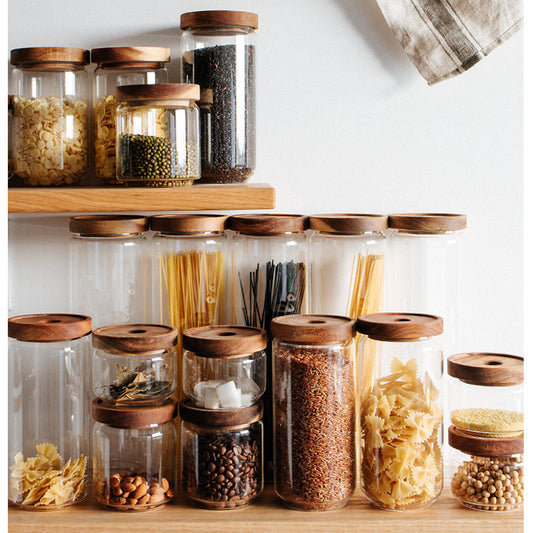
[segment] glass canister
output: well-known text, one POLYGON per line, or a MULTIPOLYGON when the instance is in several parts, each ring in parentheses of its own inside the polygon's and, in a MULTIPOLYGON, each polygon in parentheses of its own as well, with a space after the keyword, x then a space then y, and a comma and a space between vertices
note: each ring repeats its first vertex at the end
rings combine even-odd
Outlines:
POLYGON ((119 104, 116 123, 117 133, 117 179, 130 186, 168 187, 190 185, 200 177, 199 130, 199 111, 196 103, 200 95, 199 85, 191 84, 161 83, 150 85, 130 85, 118 86, 115 91, 119 104))
POLYGON ((262 414, 262 402, 240 409, 227 409, 211 410, 195 407, 188 398, 180 403, 181 431, 181 485, 185 497, 198 505, 211 509, 231 509, 247 505, 263 491, 263 467, 262 444, 263 439, 262 414))
POLYGON ((119 184, 116 175, 116 111, 118 104, 115 95, 115 87, 123 85, 168 83, 168 72, 165 65, 170 61, 170 49, 162 47, 110 47, 91 49, 91 62, 97 64, 94 74, 93 94, 94 124, 95 176, 110 185, 119 184))
POLYGON ((200 85, 203 94, 200 104, 202 110, 201 145, 201 183, 227 183, 246 182, 253 173, 256 165, 256 36, 255 31, 258 27, 258 16, 253 13, 237 11, 200 11, 181 14, 181 26, 182 80, 200 85))
POLYGON ((175 328, 165 325, 143 324, 126 324, 105 326, 94 330, 92 336, 94 351, 92 360, 93 382, 93 393, 105 403, 122 406, 155 405, 165 402, 176 390, 176 352, 177 332, 175 328))
POLYGON ((107 405, 100 399, 95 399, 91 408, 95 422, 93 429, 93 488, 96 500, 100 504, 122 511, 141 511, 161 506, 174 498, 176 475, 175 459, 176 441, 176 432, 173 420, 176 414, 176 400, 169 400, 160 406, 120 407, 107 405))
POLYGON ((94 327, 136 322, 145 323, 149 308, 149 296, 148 279, 149 269, 147 243, 145 233, 148 229, 148 218, 134 215, 83 215, 70 218, 69 229, 72 234, 69 251, 70 255, 70 296, 71 310, 75 312, 87 312, 92 316, 94 327))
POLYGON ((89 367, 91 320, 88 316, 64 314, 19 315, 8 319, 9 353, 9 393, 8 397, 9 457, 9 502, 28 510, 53 510, 77 503, 85 499, 87 494, 89 439, 89 402, 86 379, 89 367))
POLYGON ((273 353, 274 455, 274 485, 276 493, 288 507, 304 510, 327 510, 339 508, 345 505, 354 492, 356 483, 355 386, 355 355, 353 338, 355 334, 355 321, 348 317, 320 315, 294 315, 274 318, 272 322, 273 353))
POLYGON ((185 330, 183 334, 183 344, 185 351, 183 358, 183 388, 185 396, 191 399, 196 406, 208 409, 235 409, 255 404, 265 392, 266 384, 266 359, 265 350, 267 343, 266 332, 259 328, 232 326, 207 326, 185 330))
POLYGON ((379 313, 358 317, 356 330, 363 335, 360 340, 358 373, 360 396, 360 442, 361 480, 363 493, 375 505, 383 509, 401 511, 421 508, 432 503, 441 494, 443 479, 442 450, 442 402, 443 354, 439 336, 443 331, 442 317, 410 313, 379 313))
POLYGON ((88 172, 88 74, 85 67, 89 62, 89 50, 75 48, 45 47, 15 49, 11 51, 11 64, 15 67, 12 72, 14 96, 13 129, 13 173, 23 180, 24 184, 34 186, 67 185, 77 184, 88 172))

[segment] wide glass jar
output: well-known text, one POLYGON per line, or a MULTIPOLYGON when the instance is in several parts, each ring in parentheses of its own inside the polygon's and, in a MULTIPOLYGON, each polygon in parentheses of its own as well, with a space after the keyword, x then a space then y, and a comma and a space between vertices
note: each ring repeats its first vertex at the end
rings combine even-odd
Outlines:
POLYGON ((94 116, 94 125, 95 177, 110 185, 119 184, 116 175, 116 111, 118 104, 115 94, 115 87, 123 85, 168 83, 168 72, 165 65, 170 61, 170 49, 163 47, 111 47, 91 49, 91 62, 97 65, 94 72, 93 96, 94 116))
POLYGON ((8 319, 9 350, 7 422, 8 426, 9 502, 28 510, 54 510, 80 502, 87 497, 89 441, 89 399, 87 378, 89 370, 91 319, 87 316, 63 314, 38 314, 17 316, 8 319))
POLYGON ((199 112, 196 102, 200 96, 199 86, 194 84, 163 83, 150 85, 127 85, 117 87, 115 92, 119 103, 117 110, 117 179, 129 186, 169 187, 190 185, 200 177, 199 130, 199 112))
POLYGON ((11 51, 11 64, 15 67, 12 72, 14 97, 13 126, 13 173, 21 179, 25 185, 41 186, 78 184, 88 172, 88 102, 89 90, 86 66, 89 62, 89 50, 76 48, 46 47, 19 48, 11 51))
POLYGON ((376 506, 383 509, 401 511, 421 508, 432 503, 441 494, 443 479, 442 450, 442 405, 443 353, 439 337, 443 330, 442 317, 410 313, 379 313, 358 317, 356 330, 363 335, 360 340, 358 368, 360 399, 360 444, 361 480, 363 493, 376 506))
POLYGON ((355 412, 355 354, 353 338, 355 334, 355 321, 347 317, 320 315, 296 315, 275 318, 272 322, 273 348, 274 446, 274 485, 277 496, 291 508, 314 511, 336 509, 345 505, 354 492, 356 483, 355 412))
POLYGON ((201 139, 201 183, 225 183, 246 182, 253 173, 256 165, 256 31, 258 27, 258 16, 253 13, 237 11, 199 11, 181 14, 181 27, 182 81, 198 84, 202 90, 200 105, 202 112, 201 139))
POLYGON ((99 399, 94 399, 92 407, 92 412, 95 423, 93 429, 93 488, 96 502, 119 511, 143 511, 161 506, 173 499, 175 491, 176 476, 176 433, 173 421, 176 413, 176 400, 169 400, 160 406, 128 407, 115 407, 107 405, 99 399))

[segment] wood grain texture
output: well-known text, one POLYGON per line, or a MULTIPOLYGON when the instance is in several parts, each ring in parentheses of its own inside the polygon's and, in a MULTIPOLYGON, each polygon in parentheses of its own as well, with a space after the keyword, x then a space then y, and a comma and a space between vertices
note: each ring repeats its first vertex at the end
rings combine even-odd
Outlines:
POLYGON ((514 355, 494 353, 479 353, 471 352, 458 354, 449 357, 447 362, 448 374, 465 382, 470 384, 482 386, 511 386, 523 383, 524 379, 524 362, 523 357, 514 355))

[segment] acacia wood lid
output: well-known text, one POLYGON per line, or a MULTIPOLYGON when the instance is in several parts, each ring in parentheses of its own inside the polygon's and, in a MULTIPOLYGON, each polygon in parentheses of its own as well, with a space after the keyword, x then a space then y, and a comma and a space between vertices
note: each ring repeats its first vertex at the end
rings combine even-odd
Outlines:
POLYGON ((189 399, 180 401, 179 410, 180 417, 183 421, 192 423, 201 427, 225 428, 230 429, 236 427, 249 425, 262 419, 263 415, 263 404, 262 399, 250 406, 236 409, 214 409, 212 410, 198 407, 189 399))
POLYGON ((466 383, 483 386, 510 386, 522 384, 524 380, 524 361, 523 357, 513 355, 493 353, 461 353, 450 356, 447 362, 448 374, 453 377, 457 378, 466 383))
POLYGON ((147 217, 132 215, 83 215, 81 216, 75 216, 70 218, 69 227, 70 232, 77 233, 87 236, 116 236, 142 233, 148 230, 149 226, 147 217))
POLYGON ((347 234, 356 234, 372 232, 379 232, 387 230, 387 216, 374 214, 323 214, 309 216, 309 229, 326 233, 347 234))
POLYGON ((66 47, 30 47, 11 50, 11 56, 10 61, 13 66, 22 66, 27 63, 76 63, 82 65, 87 65, 90 61, 90 51, 85 49, 66 47))
POLYGON ((357 322, 357 331, 362 334, 368 335, 372 339, 384 341, 401 342, 415 341, 419 339, 431 337, 439 335, 443 333, 443 321, 441 317, 435 315, 411 313, 376 313, 358 317, 357 322))
POLYGON ((267 235, 272 236, 287 233, 294 233, 303 232, 307 227, 307 217, 303 215, 291 214, 241 214, 228 217, 228 228, 241 234, 258 236, 267 235))
POLYGON ((237 357, 247 355, 261 351, 265 349, 267 345, 267 336, 266 331, 260 328, 243 326, 210 326, 191 328, 183 332, 182 337, 183 347, 199 356, 220 358, 237 357))
POLYGON ((435 233, 464 230, 467 226, 467 216, 463 214, 433 213, 408 213, 404 214, 394 214, 388 216, 388 228, 409 232, 435 233))
POLYGON ((150 229, 154 231, 158 231, 163 233, 180 234, 203 233, 214 232, 224 232, 227 215, 209 214, 170 214, 168 215, 155 215, 150 218, 150 229))
POLYGON ((205 11, 188 12, 181 15, 180 20, 180 25, 181 29, 185 29, 206 26, 215 26, 248 27, 254 30, 258 30, 258 15, 250 12, 225 10, 207 10, 205 11))
POLYGON ((463 433, 453 425, 448 428, 448 442, 450 446, 461 451, 472 455, 484 457, 499 457, 520 454, 524 454, 524 437, 523 433, 519 435, 511 437, 496 437, 492 438, 486 437, 477 437, 463 433))
POLYGON ((55 342, 68 341, 80 338, 90 333, 92 326, 92 320, 89 316, 72 314, 29 314, 13 317, 8 319, 8 336, 20 341, 33 342, 55 342))
POLYGON ((92 403, 92 417, 98 422, 114 427, 128 429, 140 429, 148 427, 155 424, 160 425, 173 420, 177 414, 177 401, 171 398, 161 405, 155 406, 118 407, 107 404, 100 398, 96 398, 92 403))
POLYGON ((170 49, 165 47, 138 46, 140 47, 116 47, 96 48, 91 50, 91 62, 101 65, 111 64, 115 63, 119 64, 128 63, 165 63, 170 61, 170 49))
POLYGON ((200 96, 200 85, 189 83, 162 83, 158 84, 139 84, 116 86, 115 93, 118 99, 123 101, 143 99, 150 100, 199 100, 200 96))
POLYGON ((177 344, 177 329, 171 326, 154 324, 121 324, 101 327, 93 330, 92 341, 94 347, 110 353, 121 355, 148 355, 165 350, 177 344))
POLYGON ((307 314, 301 314, 299 315, 287 315, 274 318, 271 323, 271 332, 273 337, 282 341, 291 343, 300 344, 320 345, 345 342, 350 340, 356 335, 355 320, 348 317, 329 315, 307 314))

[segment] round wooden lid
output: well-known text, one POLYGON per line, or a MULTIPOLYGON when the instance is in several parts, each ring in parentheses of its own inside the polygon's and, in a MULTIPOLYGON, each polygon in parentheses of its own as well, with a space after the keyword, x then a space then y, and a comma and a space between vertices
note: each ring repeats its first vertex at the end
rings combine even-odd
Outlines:
POLYGON ((165 63, 170 61, 170 48, 162 47, 140 46, 138 47, 116 47, 96 48, 91 50, 91 62, 99 65, 131 63, 165 63))
POLYGON ((220 10, 209 10, 205 11, 188 12, 181 15, 180 22, 181 29, 186 29, 195 27, 210 26, 216 26, 247 27, 257 31, 258 27, 258 15, 254 13, 240 11, 220 10))
POLYGON ((443 333, 443 321, 441 317, 435 315, 411 313, 376 313, 360 316, 357 320, 357 331, 370 337, 376 340, 396 342, 402 342, 415 341, 424 338, 436 336, 443 333))
POLYGON ((72 314, 29 314, 13 317, 8 319, 8 336, 20 341, 33 342, 57 342, 73 340, 84 336, 90 333, 92 328, 92 320, 89 316, 72 314))
POLYGON ((31 47, 27 48, 12 49, 10 61, 13 66, 22 66, 27 63, 76 63, 82 65, 87 65, 90 61, 90 51, 85 49, 65 47, 31 47))
POLYGON ((462 433, 459 429, 454 426, 450 426, 448 430, 448 442, 450 446, 463 452, 472 455, 484 457, 499 457, 520 454, 524 454, 524 438, 523 434, 511 437, 497 437, 493 438, 485 437, 477 437, 462 433))
POLYGON ((387 230, 387 216, 374 214, 323 214, 309 216, 309 229, 326 233, 345 234, 357 234, 373 232, 381 232, 387 230))
POLYGON ((262 399, 250 406, 236 409, 215 409, 211 410, 198 407, 189 399, 180 401, 179 410, 180 417, 183 421, 192 423, 201 427, 225 428, 230 429, 234 427, 245 426, 249 425, 262 419, 263 415, 263 404, 262 399))
POLYGON ((435 233, 464 230, 467 225, 467 217, 463 214, 414 213, 398 214, 389 215, 388 220, 388 228, 409 232, 435 233))
POLYGON ((171 347, 177 344, 177 329, 171 326, 154 324, 124 324, 100 327, 93 331, 92 342, 94 347, 110 353, 121 355, 148 355, 162 351, 171 347))
POLYGON ((210 326, 191 328, 183 332, 182 337, 183 347, 199 356, 221 358, 238 357, 261 351, 265 349, 267 345, 267 335, 265 330, 259 328, 242 326, 224 326, 210 326))
POLYGON ((158 84, 140 84, 116 86, 115 93, 119 100, 124 101, 141 99, 152 100, 198 100, 200 97, 200 86, 196 84, 180 83, 162 83, 158 84))
POLYGON ((69 227, 70 232, 76 233, 87 236, 117 236, 143 233, 149 229, 148 217, 132 215, 83 215, 81 216, 75 216, 70 218, 69 227))
POLYGON ((300 344, 320 345, 345 342, 353 338, 356 334, 355 321, 349 317, 328 315, 287 315, 274 318, 271 323, 271 332, 273 337, 285 342, 300 344))
POLYGON ((156 424, 159 425, 172 421, 177 415, 177 401, 174 399, 169 399, 163 404, 156 406, 117 407, 104 403, 102 399, 96 398, 92 403, 92 417, 97 421, 116 428, 133 429, 140 429, 149 427, 156 424))
POLYGON ((307 217, 303 215, 287 214, 241 214, 228 217, 228 228, 241 234, 258 236, 267 235, 278 235, 286 233, 294 233, 303 232, 307 227, 307 217))
POLYGON ((207 233, 214 232, 224 232, 227 215, 209 214, 170 214, 168 215, 157 215, 150 217, 150 229, 154 231, 158 231, 163 233, 178 234, 207 233))
POLYGON ((448 374, 453 377, 457 378, 466 383, 483 386, 511 386, 523 383, 524 379, 524 361, 523 357, 513 355, 494 353, 461 353, 450 356, 447 362, 448 374))

